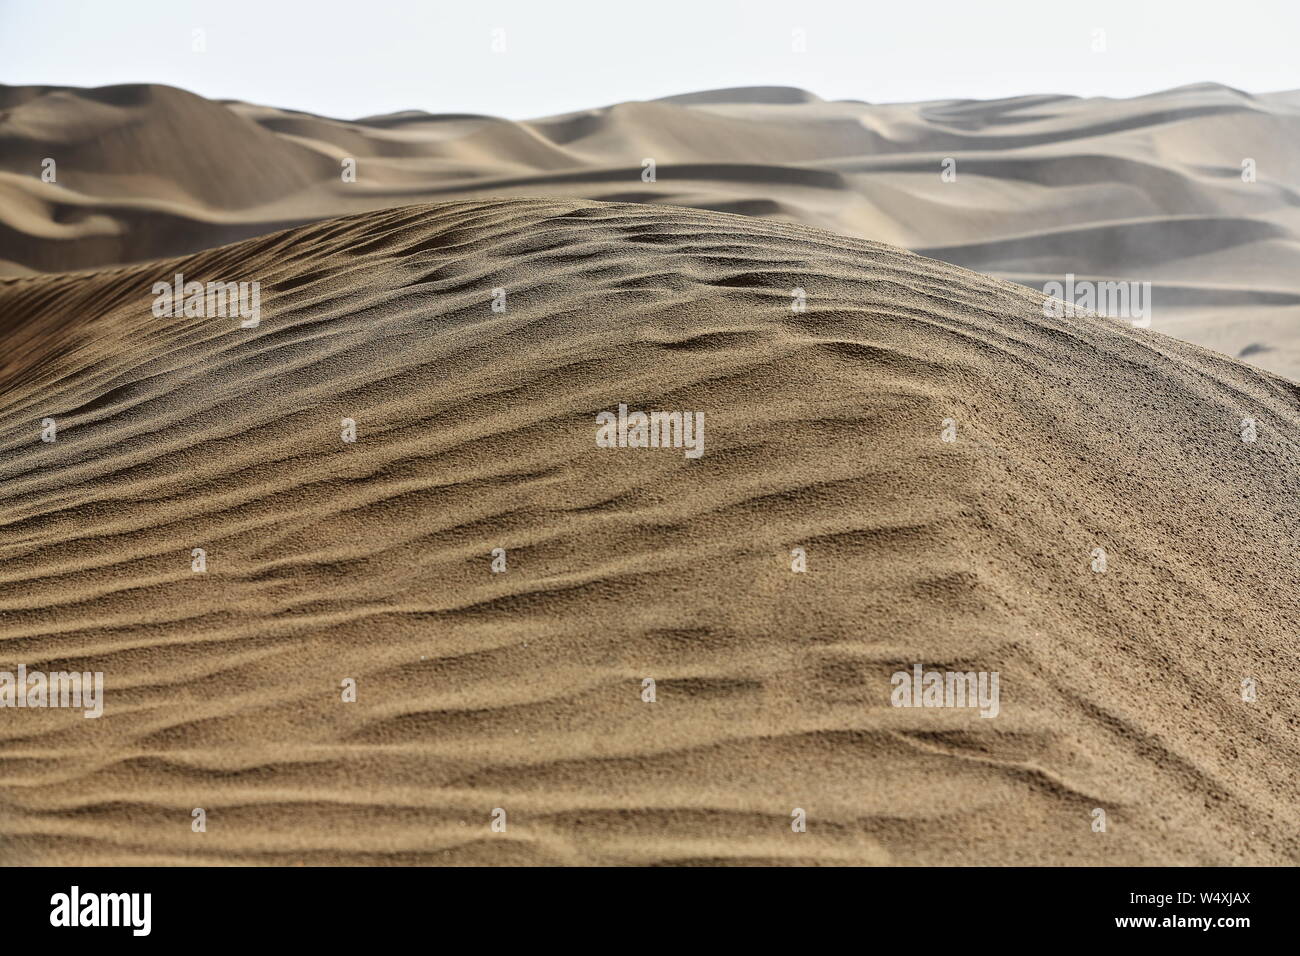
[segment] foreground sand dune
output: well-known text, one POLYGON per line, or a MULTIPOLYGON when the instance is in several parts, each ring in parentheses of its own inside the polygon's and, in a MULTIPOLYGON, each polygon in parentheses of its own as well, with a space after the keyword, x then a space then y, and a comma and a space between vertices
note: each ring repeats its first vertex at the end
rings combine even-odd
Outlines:
POLYGON ((177 259, 92 272, 0 280, 6 352, 0 371, 0 650, 4 666, 105 672, 105 716, 91 721, 70 710, 6 710, 0 725, 0 852, 9 863, 671 863, 1300 863, 1296 818, 1300 578, 1296 544, 1300 402, 1296 385, 1194 346, 1097 318, 1044 319, 1038 294, 894 248, 794 224, 664 206, 502 199, 416 206, 326 221, 177 259), (913 666, 1001 673, 1001 713, 890 707, 890 674, 913 666), (596 448, 595 416, 620 405, 705 412, 706 451, 596 448), (248 330, 229 318, 154 318, 150 287, 179 271, 189 279, 261 282, 261 325, 248 330), (494 807, 507 810, 507 833, 488 829, 494 807), (192 809, 207 810, 208 832, 191 833, 192 809), (340 681, 356 678, 358 701, 342 703, 340 681), (791 832, 792 809, 807 810, 808 832, 791 832), (808 572, 791 572, 792 549, 806 549, 808 572), (191 571, 191 549, 207 550, 208 571, 191 571), (357 421, 356 443, 340 441, 341 419, 357 421), (492 573, 492 549, 506 548, 508 571, 492 573), (57 442, 40 441, 43 419, 58 422, 57 442), (1094 808, 1108 813, 1108 832, 1091 832, 1094 808), (1244 678, 1258 683, 1258 701, 1241 701, 1244 678), (656 680, 657 701, 642 702, 643 679, 656 680))
POLYGON ((769 88, 714 91, 611 106, 525 122, 413 111, 346 122, 272 107, 210 101, 178 89, 148 85, 101 88, 0 87, 0 274, 96 267, 183 254, 327 217, 418 202, 505 196, 575 198, 688 206, 793 221, 892 244, 1037 288, 1064 275, 1154 284, 1152 327, 1298 380, 1300 368, 1300 93, 1252 95, 1211 83, 1124 100, 1054 96, 900 104, 826 102, 800 90, 769 88), (40 180, 44 158, 57 159, 57 182, 40 180), (356 160, 356 182, 342 181, 343 160, 356 160), (643 182, 643 159, 656 161, 655 182, 643 182), (945 160, 953 161, 954 180, 941 179, 945 160))

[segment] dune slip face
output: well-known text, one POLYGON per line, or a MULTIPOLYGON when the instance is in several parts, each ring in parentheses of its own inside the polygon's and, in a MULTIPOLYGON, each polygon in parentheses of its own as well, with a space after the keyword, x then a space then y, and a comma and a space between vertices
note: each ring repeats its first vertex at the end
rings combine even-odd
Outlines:
POLYGON ((1296 552, 1300 395, 1288 381, 1194 346, 1086 313, 1047 319, 1037 292, 888 246, 796 224, 693 209, 573 200, 496 199, 413 206, 329 220, 178 258, 95 271, 0 279, 0 671, 103 673, 102 716, 64 707, 0 709, 0 857, 8 864, 648 864, 1297 864, 1300 578, 1296 552), (968 706, 900 706, 898 673, 998 674, 996 715, 968 706), (259 320, 158 307, 155 284, 258 282, 259 320), (640 442, 636 412, 679 416, 655 421, 656 446, 640 442))

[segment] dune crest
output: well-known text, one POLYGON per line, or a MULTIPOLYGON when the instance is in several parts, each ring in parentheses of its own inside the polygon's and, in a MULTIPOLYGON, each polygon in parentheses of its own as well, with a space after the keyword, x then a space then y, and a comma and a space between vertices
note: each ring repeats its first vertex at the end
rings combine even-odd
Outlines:
POLYGON ((802 90, 774 87, 716 90, 606 106, 528 121, 410 111, 349 121, 240 102, 217 103, 168 87, 140 85, 88 89, 0 86, 0 275, 82 269, 175 256, 320 219, 418 202, 505 197, 554 197, 687 206, 802 223, 891 244, 1039 289, 1068 273, 1092 281, 1152 282, 1155 291, 1152 327, 1300 381, 1300 93, 1253 95, 1208 82, 1126 100, 1045 95, 895 104, 824 101, 802 90), (58 159, 57 183, 41 181, 43 158, 58 159), (354 161, 355 181, 343 179, 344 161, 354 161), (653 182, 644 177, 646 158, 655 161, 653 182))

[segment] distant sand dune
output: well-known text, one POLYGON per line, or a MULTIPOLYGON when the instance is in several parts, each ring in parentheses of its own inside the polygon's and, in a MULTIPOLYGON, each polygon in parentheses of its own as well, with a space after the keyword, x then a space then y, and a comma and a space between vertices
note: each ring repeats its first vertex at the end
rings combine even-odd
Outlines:
POLYGON ((412 111, 348 122, 252 104, 212 102, 174 88, 138 85, 90 90, 0 86, 0 274, 87 268, 174 256, 329 217, 417 202, 514 196, 672 204, 794 221, 892 244, 1039 288, 1069 272, 1084 279, 1151 282, 1155 288, 1152 326, 1300 381, 1300 235, 1300 92, 1253 95, 1208 83, 1126 100, 1056 96, 883 105, 822 101, 805 91, 777 88, 718 90, 610 106, 526 122, 412 111), (1190 282, 1237 292, 1231 300, 1187 296, 1190 282), (50 155, 59 160, 57 185, 39 181, 40 161, 50 155), (357 160, 357 182, 341 182, 343 159, 357 160), (657 162, 655 183, 640 180, 645 157, 657 162), (944 159, 956 160, 956 182, 939 178, 944 159), (1256 182, 1241 178, 1246 160, 1254 162, 1256 182))
MULTIPOLYGON (((901 250, 796 224, 692 209, 565 200, 474 200, 363 212, 176 258, 85 273, 0 279, 0 664, 106 672, 106 714, 96 721, 67 710, 0 711, 0 855, 6 863, 876 863, 1297 864, 1300 583, 1300 388, 1284 379, 1165 336, 1086 316, 1044 319, 1040 293, 901 250), (620 404, 706 413, 706 453, 595 447, 595 414, 620 404), (1001 673, 1001 713, 890 707, 890 674, 913 666, 1001 673), (153 317, 151 286, 180 272, 194 280, 260 280, 261 325, 241 330, 236 319, 153 317), (807 549, 808 573, 791 572, 791 549, 807 549), (39 441, 42 419, 59 422, 58 442, 39 441), (358 702, 340 702, 343 678, 358 680, 358 702), (340 441, 341 419, 356 419, 356 444, 340 441), (790 831, 794 808, 808 811, 808 833, 790 831), (207 549, 207 573, 190 571, 194 547, 207 549), (508 572, 490 572, 495 547, 507 549, 508 572), (196 807, 208 812, 208 833, 189 830, 196 807), (507 833, 488 829, 496 807, 508 812, 507 833), (1241 701, 1242 679, 1257 681, 1259 701, 1241 701), (1091 832, 1094 808, 1107 811, 1108 832, 1091 832), (1097 547, 1109 555, 1106 574, 1089 567, 1097 547), (1243 418, 1257 422, 1257 441, 1240 440, 1243 418), (657 702, 640 699, 645 677, 657 681, 657 702), (493 288, 506 289, 507 311, 492 311, 493 288)), ((81 265, 185 236, 181 223, 255 232, 327 195, 339 205, 383 200, 319 183, 291 202, 265 182, 188 182, 189 198, 113 204, 96 198, 71 162, 57 191, 7 175, 0 189, 50 202, 9 216, 5 255, 15 262, 58 201, 108 218, 81 238, 31 247, 80 249, 81 265), (201 190, 242 189, 249 204, 199 216, 201 190)), ((318 124, 374 146, 365 178, 401 177, 401 161, 373 159, 402 133, 452 154, 435 119, 353 125, 302 117, 304 136, 318 124)), ((1003 106, 931 105, 929 122, 979 121, 1089 108, 1041 97, 1003 106)), ((321 153, 268 131, 288 182, 316 174, 321 153)), ((5 107, 31 131, 59 104, 11 93, 5 107)), ((551 132, 569 144, 618 128, 614 110, 551 132)), ((131 92, 87 101, 146 113, 172 94, 131 92)), ((290 114, 235 105, 230 122, 265 128, 290 114)), ((730 203, 761 202, 771 183, 733 177, 730 203)), ((815 168, 779 202, 787 214, 819 190, 815 168)), ((855 107, 801 102, 773 109, 836 117, 855 107)), ((1292 251, 1282 218, 1257 227, 1292 251)), ((521 136, 536 126, 456 119, 521 136)), ((972 259, 997 247, 970 231, 972 259)), ((921 111, 896 110, 899 136, 921 111)), ((696 107, 647 104, 668 116, 696 107)))

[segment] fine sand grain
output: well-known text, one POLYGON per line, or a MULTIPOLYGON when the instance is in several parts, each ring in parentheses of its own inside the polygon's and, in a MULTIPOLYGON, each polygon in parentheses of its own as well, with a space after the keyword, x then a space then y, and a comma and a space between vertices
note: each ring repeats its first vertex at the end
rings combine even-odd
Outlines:
MULTIPOLYGON (((1300 861, 1295 802, 1300 766, 1300 561, 1296 557, 1300 394, 1286 379, 1153 332, 1090 316, 1044 319, 1041 295, 1005 280, 802 224, 660 205, 499 198, 410 206, 332 219, 166 261, 0 281, 0 666, 105 672, 104 717, 67 710, 0 710, 0 856, 5 863, 345 863, 1294 864, 1300 861), (914 665, 1001 674, 1000 714, 890 706, 891 674, 914 665), (596 414, 619 406, 705 412, 705 453, 595 446, 596 414), (260 280, 262 323, 151 315, 151 286, 180 272, 192 280, 260 280), (207 573, 191 571, 192 548, 207 550, 207 573), (207 811, 207 833, 190 832, 194 807, 207 811), (506 548, 508 571, 492 573, 492 549, 506 548), (57 442, 39 440, 44 418, 58 422, 57 442), (807 833, 791 832, 793 809, 807 811, 807 833), (357 680, 357 702, 341 702, 343 679, 357 680), (807 573, 791 572, 793 549, 806 550, 807 573), (357 441, 340 441, 342 419, 356 420, 357 441), (495 807, 509 815, 504 834, 488 826, 495 807)), ((663 147, 634 139, 644 115, 694 116, 691 102, 648 104, 530 125, 419 116, 354 123, 186 100, 249 127, 286 158, 237 175, 182 165, 154 175, 172 194, 108 207, 89 185, 57 215, 34 186, 26 212, 7 206, 3 257, 22 259, 15 232, 75 234, 85 262, 152 256, 177 237, 138 228, 203 219, 213 232, 268 229, 284 189, 333 168, 346 148, 400 176, 404 144, 469 167, 501 153, 501 136, 532 166, 567 168, 581 145, 626 135, 638 159, 663 147)), ((28 103, 101 117, 107 142, 126 93, 34 96, 28 103)), ((831 164, 789 190, 806 197, 851 170, 831 164)), ((1087 178, 1065 157, 1024 168, 1087 178)), ((931 117, 965 136, 960 105, 931 117)), ((38 241, 28 268, 63 264, 38 241)), ((854 121, 843 136, 889 138, 854 121)), ((372 201, 393 203, 391 178, 372 201)))

